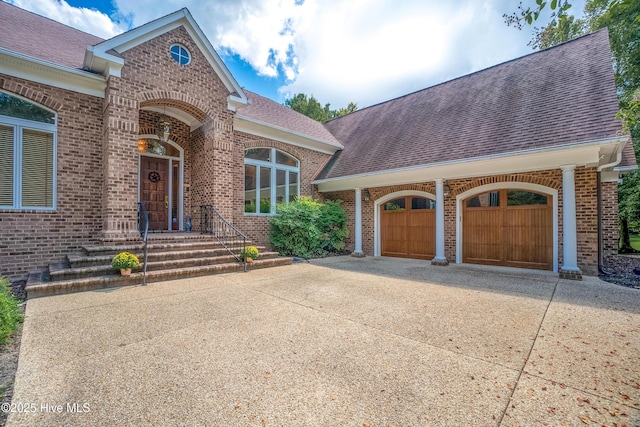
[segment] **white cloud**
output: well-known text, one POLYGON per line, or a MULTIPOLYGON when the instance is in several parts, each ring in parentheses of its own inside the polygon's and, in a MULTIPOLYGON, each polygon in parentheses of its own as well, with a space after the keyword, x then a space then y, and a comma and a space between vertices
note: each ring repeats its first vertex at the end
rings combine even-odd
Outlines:
MULTIPOLYGON (((335 109, 353 101, 363 107, 433 85, 532 52, 526 45, 531 35, 530 29, 519 31, 504 24, 502 14, 517 9, 518 0, 459 0, 452 2, 437 0, 400 1, 396 0, 237 0, 114 0, 114 5, 133 27, 140 25, 184 7, 188 8, 218 52, 237 54, 253 66, 257 73, 264 76, 284 76, 288 82, 278 90, 283 94, 304 93, 313 94, 323 103, 329 102, 335 109)), ((124 20, 115 23, 106 15, 94 10, 70 7, 64 0, 12 0, 16 5, 103 37, 110 37, 125 28, 124 20)))
POLYGON ((72 7, 64 0, 8 0, 8 3, 60 22, 80 30, 97 36, 106 39, 110 38, 127 30, 127 25, 123 22, 116 22, 110 17, 104 13, 94 9, 72 7))

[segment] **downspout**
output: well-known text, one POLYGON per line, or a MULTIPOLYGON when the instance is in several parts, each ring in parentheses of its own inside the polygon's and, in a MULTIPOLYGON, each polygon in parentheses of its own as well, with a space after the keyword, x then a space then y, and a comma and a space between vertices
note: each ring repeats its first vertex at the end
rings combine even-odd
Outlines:
POLYGON ((606 270, 603 265, 604 264, 603 253, 603 244, 602 221, 602 210, 601 187, 601 171, 606 168, 618 165, 622 159, 622 153, 618 151, 615 161, 607 164, 602 165, 597 168, 597 207, 598 241, 598 270, 600 274, 609 275, 612 273, 606 270))

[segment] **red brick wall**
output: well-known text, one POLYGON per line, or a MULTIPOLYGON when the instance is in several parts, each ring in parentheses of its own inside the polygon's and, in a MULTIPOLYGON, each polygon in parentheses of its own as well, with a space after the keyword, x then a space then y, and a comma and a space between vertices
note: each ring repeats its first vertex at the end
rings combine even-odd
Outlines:
POLYGON ((601 216, 602 238, 602 245, 603 257, 606 258, 617 254, 619 245, 618 238, 618 182, 605 182, 601 184, 601 216))
POLYGON ((57 136, 57 195, 55 211, 0 210, 0 274, 13 279, 25 278, 28 272, 41 269, 50 262, 63 260, 66 254, 77 251, 81 245, 98 238, 102 223, 101 195, 103 178, 102 171, 102 99, 48 86, 30 82, 0 74, 0 89, 18 95, 56 111, 58 115, 57 136))

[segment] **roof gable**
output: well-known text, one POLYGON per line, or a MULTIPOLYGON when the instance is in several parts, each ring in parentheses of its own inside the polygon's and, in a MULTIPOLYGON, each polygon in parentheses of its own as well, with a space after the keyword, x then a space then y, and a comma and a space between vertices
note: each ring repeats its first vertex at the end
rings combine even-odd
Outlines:
POLYGON ((317 177, 319 181, 407 168, 467 161, 472 159, 505 156, 520 152, 528 152, 616 138, 622 126, 615 117, 618 107, 607 30, 602 30, 570 42, 514 60, 334 119, 324 124, 346 148, 337 154, 317 177))
POLYGON ((186 30, 230 93, 229 106, 232 110, 247 103, 247 98, 238 82, 237 82, 187 9, 184 8, 175 12, 92 46, 88 46, 84 59, 84 67, 102 74, 120 76, 120 71, 125 62, 120 54, 134 47, 153 39, 158 36, 181 26, 186 30))

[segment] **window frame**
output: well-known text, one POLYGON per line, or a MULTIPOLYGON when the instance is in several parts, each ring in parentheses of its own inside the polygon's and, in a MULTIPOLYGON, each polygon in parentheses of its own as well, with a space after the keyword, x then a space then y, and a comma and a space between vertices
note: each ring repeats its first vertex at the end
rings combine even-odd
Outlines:
POLYGON ((8 95, 23 99, 40 107, 52 112, 55 118, 54 124, 50 124, 18 118, 10 116, 0 115, 0 125, 13 128, 13 173, 12 177, 13 181, 13 201, 12 205, 0 205, 0 210, 22 210, 45 211, 55 211, 57 208, 57 126, 58 118, 57 113, 32 101, 20 97, 13 94, 8 95), (52 201, 51 206, 30 206, 21 204, 23 196, 22 192, 23 166, 22 166, 24 147, 23 132, 26 129, 41 132, 50 133, 52 136, 52 157, 51 161, 52 185, 52 201))
MULTIPOLYGON (((270 147, 252 147, 245 149, 244 160, 244 166, 248 165, 255 166, 255 187, 256 195, 255 212, 243 212, 248 216, 266 216, 275 215, 275 207, 277 203, 277 191, 278 187, 277 182, 277 171, 280 170, 286 171, 284 188, 285 186, 284 203, 288 203, 291 195, 290 190, 292 183, 290 180, 290 173, 293 172, 297 174, 296 182, 297 194, 294 195, 299 197, 300 193, 300 160, 285 151, 270 147), (260 212, 260 200, 261 184, 260 179, 261 171, 261 167, 270 168, 270 211, 264 213, 260 212), (261 148, 270 150, 270 161, 251 159, 246 157, 246 151, 257 148, 261 148), (297 166, 291 166, 277 163, 277 152, 280 152, 293 159, 297 162, 297 166)), ((246 196, 244 199, 244 206, 246 206, 246 196)), ((246 187, 243 192, 246 194, 246 187)))
POLYGON ((183 45, 178 43, 175 43, 170 46, 169 51, 172 59, 181 66, 186 66, 190 64, 192 60, 192 55, 190 51, 183 45), (174 54, 173 49, 178 47, 178 52, 174 54), (183 57, 188 60, 184 63, 182 61, 183 57), (179 57, 177 60, 175 56, 179 57), (183 56, 183 50, 185 54, 183 56))

